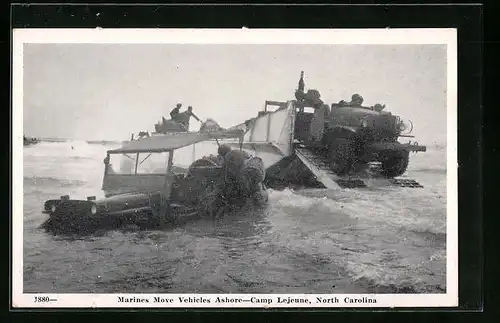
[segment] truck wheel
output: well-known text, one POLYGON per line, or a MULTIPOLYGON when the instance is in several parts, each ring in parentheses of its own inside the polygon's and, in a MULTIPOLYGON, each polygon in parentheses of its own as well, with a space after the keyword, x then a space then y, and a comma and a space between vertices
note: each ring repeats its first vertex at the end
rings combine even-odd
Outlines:
POLYGON ((332 141, 329 146, 328 157, 330 167, 332 171, 339 175, 344 175, 348 173, 352 168, 355 158, 355 154, 352 140, 341 138, 337 138, 332 141))
POLYGON ((392 152, 387 155, 382 162, 382 173, 385 177, 390 178, 396 177, 404 174, 407 169, 409 162, 409 152, 405 151, 401 152, 392 152))

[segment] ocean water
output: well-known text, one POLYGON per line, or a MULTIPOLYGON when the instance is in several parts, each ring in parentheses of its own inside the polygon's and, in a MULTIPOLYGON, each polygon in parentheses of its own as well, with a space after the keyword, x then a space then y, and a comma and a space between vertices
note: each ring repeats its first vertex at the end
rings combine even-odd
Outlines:
MULTIPOLYGON (((328 190, 324 189, 271 191, 269 205, 260 209, 245 210, 216 219, 201 219, 160 231, 119 230, 102 232, 86 237, 52 235, 39 227, 48 217, 41 212, 45 200, 67 194, 74 198, 84 198, 89 195, 102 196, 101 188, 105 151, 116 146, 81 142, 45 142, 24 148, 24 225, 23 284, 24 292, 67 293, 365 293, 445 293, 446 286, 446 146, 430 146, 426 153, 412 154, 407 176, 418 180, 425 188, 421 189, 403 188, 328 190)), ((208 152, 198 149, 196 155, 208 152)))

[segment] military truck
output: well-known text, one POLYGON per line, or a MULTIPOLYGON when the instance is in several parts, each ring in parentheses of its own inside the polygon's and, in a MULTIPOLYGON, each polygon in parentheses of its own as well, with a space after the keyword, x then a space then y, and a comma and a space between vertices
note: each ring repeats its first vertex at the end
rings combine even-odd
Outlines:
POLYGON ((403 143, 399 142, 400 138, 405 137, 414 138, 410 134, 413 129, 412 121, 405 121, 400 117, 389 112, 385 111, 385 105, 378 104, 374 106, 362 106, 363 100, 360 95, 353 95, 351 102, 340 101, 331 105, 324 104, 318 90, 309 90, 306 94, 304 90, 303 71, 296 94, 296 111, 294 133, 294 138, 312 150, 324 156, 333 172, 340 176, 351 174, 365 167, 369 164, 377 163, 380 175, 387 178, 392 178, 400 176, 407 170, 410 152, 425 152, 427 148, 415 142, 403 143))

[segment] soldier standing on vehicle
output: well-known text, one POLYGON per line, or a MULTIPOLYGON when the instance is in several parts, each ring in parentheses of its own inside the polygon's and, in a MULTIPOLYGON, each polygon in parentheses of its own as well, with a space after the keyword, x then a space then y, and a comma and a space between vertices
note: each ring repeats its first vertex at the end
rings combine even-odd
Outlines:
POLYGON ((192 108, 190 105, 187 110, 183 112, 178 114, 177 118, 179 123, 183 124, 186 129, 188 130, 189 128, 189 123, 190 117, 194 117, 197 121, 201 122, 201 120, 192 112, 192 108))
POLYGON ((182 105, 181 103, 178 103, 174 109, 173 108, 171 112, 170 113, 171 119, 174 121, 176 121, 176 119, 178 116, 180 112, 180 107, 181 109, 182 105))

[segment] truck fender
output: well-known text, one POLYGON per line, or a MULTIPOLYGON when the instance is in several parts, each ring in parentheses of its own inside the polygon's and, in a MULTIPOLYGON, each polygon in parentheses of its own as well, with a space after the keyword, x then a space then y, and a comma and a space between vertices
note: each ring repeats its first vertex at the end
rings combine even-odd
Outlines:
POLYGON ((353 127, 347 126, 337 126, 330 128, 326 131, 325 135, 325 139, 329 139, 333 136, 337 138, 352 138, 356 136, 357 134, 357 129, 353 127))

